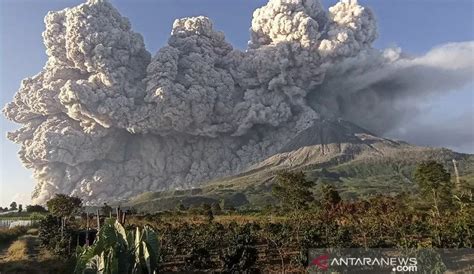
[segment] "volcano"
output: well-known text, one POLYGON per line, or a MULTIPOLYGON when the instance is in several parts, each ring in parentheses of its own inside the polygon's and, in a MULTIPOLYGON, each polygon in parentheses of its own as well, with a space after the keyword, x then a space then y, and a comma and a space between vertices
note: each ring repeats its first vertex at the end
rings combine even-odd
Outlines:
POLYGON ((448 149, 418 146, 401 141, 380 137, 348 121, 340 119, 322 119, 314 122, 312 126, 301 132, 294 138, 286 143, 277 153, 233 176, 219 178, 203 184, 199 187, 193 189, 158 192, 149 192, 135 197, 130 200, 129 204, 143 210, 172 209, 180 202, 190 206, 194 204, 218 202, 224 200, 236 207, 249 205, 256 206, 262 206, 272 202, 271 191, 275 175, 282 171, 301 171, 305 173, 308 179, 321 183, 329 183, 335 185, 346 198, 382 194, 396 194, 406 191, 411 191, 417 187, 412 178, 416 165, 424 161, 433 160, 443 163, 446 169, 450 171, 454 180, 458 179, 468 186, 472 187, 474 180, 474 155, 458 153, 448 149), (458 170, 459 178, 455 178, 454 164, 458 170))

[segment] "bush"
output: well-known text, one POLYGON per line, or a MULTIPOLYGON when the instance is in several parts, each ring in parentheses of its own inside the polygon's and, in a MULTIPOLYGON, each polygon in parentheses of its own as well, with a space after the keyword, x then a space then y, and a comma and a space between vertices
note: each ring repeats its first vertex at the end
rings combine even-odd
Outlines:
POLYGON ((40 213, 46 213, 47 211, 43 206, 39 205, 27 205, 26 207, 26 211, 29 213, 35 212, 40 213))
POLYGON ((81 274, 85 272, 106 273, 156 273, 158 269, 159 251, 159 244, 157 236, 153 229, 147 226, 142 229, 137 228, 127 232, 120 223, 109 220, 100 230, 97 239, 92 246, 77 249, 77 264, 74 272, 81 274))
POLYGON ((23 235, 27 232, 28 228, 23 226, 19 226, 11 229, 5 228, 0 228, 0 241, 1 243, 5 243, 11 241, 12 241, 23 235))
POLYGON ((230 228, 234 230, 232 231, 228 242, 228 246, 222 250, 220 258, 224 272, 231 272, 233 273, 251 270, 257 259, 257 249, 255 248, 256 242, 255 228, 253 224, 246 224, 241 227, 234 224, 230 228))
POLYGON ((77 244, 77 233, 75 228, 70 224, 66 224, 63 229, 61 234, 61 218, 52 216, 53 215, 48 215, 43 219, 39 223, 38 233, 39 239, 42 245, 55 254, 60 255, 58 254, 68 257, 72 255, 74 251, 77 244))

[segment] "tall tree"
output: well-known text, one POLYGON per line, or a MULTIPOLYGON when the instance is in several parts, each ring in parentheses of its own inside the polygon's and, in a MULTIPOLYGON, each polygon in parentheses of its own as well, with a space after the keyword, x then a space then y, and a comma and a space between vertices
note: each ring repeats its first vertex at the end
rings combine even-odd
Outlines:
POLYGON ((55 197, 47 201, 47 205, 48 209, 53 216, 60 217, 61 221, 61 242, 64 238, 64 231, 67 221, 67 217, 69 217, 76 213, 81 206, 82 202, 80 198, 75 197, 62 194, 56 194, 55 197))
POLYGON ((23 208, 22 204, 19 204, 18 207, 18 211, 20 214, 23 210, 23 208))
POLYGON ((454 188, 454 184, 451 181, 451 176, 449 172, 447 172, 443 165, 435 161, 428 161, 419 164, 416 169, 414 173, 414 178, 418 185, 420 190, 423 195, 434 203, 435 208, 439 213, 439 206, 441 202, 445 203, 447 202, 449 203, 452 196, 452 189, 454 188))
POLYGON ((105 216, 110 216, 110 213, 111 215, 113 209, 112 208, 111 206, 110 206, 106 203, 105 202, 101 208, 101 213, 105 216))
POLYGON ((47 201, 47 206, 52 215, 59 217, 66 217, 70 216, 76 212, 80 208, 82 203, 81 199, 76 197, 70 196, 63 194, 56 194, 55 197, 47 201))
POLYGON ((321 200, 322 204, 330 206, 333 206, 339 203, 341 200, 339 193, 333 185, 327 184, 323 184, 321 187, 321 200))
POLYGON ((10 210, 17 210, 17 204, 14 200, 10 205, 10 210))
POLYGON ((280 172, 276 177, 276 184, 273 186, 272 191, 273 195, 280 201, 282 207, 286 209, 299 210, 307 208, 309 203, 314 200, 313 194, 310 189, 314 186, 314 182, 306 180, 305 176, 303 172, 280 172))

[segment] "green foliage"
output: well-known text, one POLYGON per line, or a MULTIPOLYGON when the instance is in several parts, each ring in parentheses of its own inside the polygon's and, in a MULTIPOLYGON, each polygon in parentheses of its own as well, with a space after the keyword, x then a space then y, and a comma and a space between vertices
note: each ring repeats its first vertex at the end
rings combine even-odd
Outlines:
POLYGON ((414 177, 419 186, 419 187, 423 194, 431 194, 432 191, 441 192, 448 194, 450 193, 453 186, 451 182, 451 177, 450 173, 446 171, 442 164, 438 163, 434 161, 430 161, 419 164, 417 167, 414 174, 414 177))
POLYGON ((10 210, 17 210, 17 203, 13 201, 10 205, 10 210))
POLYGON ((199 247, 192 247, 190 252, 189 253, 185 258, 185 270, 189 271, 202 270, 212 269, 215 265, 212 261, 210 252, 207 248, 197 246, 199 247))
POLYGON ((44 213, 48 211, 42 206, 40 205, 27 205, 26 207, 26 211, 29 213, 35 212, 40 213, 44 213))
POLYGON ((51 215, 47 215, 44 219, 39 222, 39 238, 42 245, 48 247, 48 249, 53 250, 54 250, 56 246, 56 242, 58 241, 57 236, 58 236, 60 231, 61 223, 59 218, 51 215))
POLYGON ((47 201, 47 206, 52 215, 59 217, 63 217, 70 216, 75 213, 76 213, 78 209, 80 209, 82 202, 79 198, 62 194, 56 194, 55 197, 47 201))
POLYGON ((293 172, 281 172, 275 178, 277 183, 273 186, 272 191, 273 195, 279 199, 283 208, 287 209, 296 210, 300 210, 304 209, 308 207, 308 203, 314 200, 313 193, 312 195, 311 189, 314 184, 312 181, 307 181, 303 172, 291 173, 293 172))
POLYGON ((20 214, 23 210, 23 206, 24 205, 20 204, 18 206, 18 211, 20 214))
POLYGON ((251 224, 246 224, 243 226, 234 225, 230 227, 231 231, 228 241, 229 245, 223 249, 220 258, 224 272, 238 273, 251 270, 256 261, 258 253, 255 247, 256 242, 255 229, 258 228, 251 224))
POLYGON ((219 204, 220 203, 214 203, 212 206, 212 211, 214 215, 218 215, 222 214, 222 210, 219 204))
POLYGON ((339 193, 333 185, 327 184, 322 184, 321 189, 321 201, 323 205, 328 205, 333 206, 337 204, 342 200, 339 194, 339 193))
POLYGON ((264 225, 260 235, 267 241, 269 248, 276 250, 278 252, 282 269, 283 270, 285 269, 284 256, 284 250, 288 248, 292 244, 295 234, 292 226, 286 223, 269 223, 264 225))
POLYGON ((202 207, 202 211, 203 213, 206 217, 208 222, 212 222, 214 220, 214 216, 211 205, 207 204, 203 204, 202 207))
POLYGON ((7 228, 0 228, 0 243, 7 243, 7 242, 15 240, 22 235, 23 235, 27 232, 28 228, 23 226, 19 226, 11 229, 7 228))
POLYGON ((454 185, 451 181, 450 173, 445 170, 442 164, 432 161, 427 161, 418 165, 414 173, 414 178, 418 185, 424 199, 427 200, 433 204, 434 214, 440 215, 440 210, 452 205, 451 204, 454 185))
POLYGON ((181 211, 186 211, 188 209, 182 202, 178 202, 180 203, 176 206, 176 210, 181 211))
POLYGON ((112 207, 107 204, 108 203, 104 203, 102 207, 101 206, 101 211, 102 215, 107 216, 109 216, 112 212, 112 207))
POLYGON ((70 223, 66 223, 61 229, 61 218, 49 214, 40 220, 39 225, 38 231, 38 235, 41 245, 45 247, 49 250, 55 254, 62 255, 68 257, 73 254, 74 249, 76 244, 77 244, 76 239, 76 232, 77 228, 70 223))
MULTIPOLYGON (((160 263, 160 272, 213 272, 235 273, 259 271, 266 272, 306 271, 308 248, 344 247, 367 248, 399 248, 408 249, 424 247, 433 248, 473 248, 474 217, 472 194, 453 191, 444 198, 442 193, 434 197, 441 201, 445 199, 454 201, 435 214, 431 210, 432 197, 428 196, 430 203, 419 198, 433 193, 442 191, 445 183, 450 184, 446 170, 440 169, 440 165, 432 165, 433 169, 424 168, 420 165, 418 180, 429 183, 420 183, 421 194, 413 191, 417 188, 407 188, 406 192, 398 191, 394 194, 378 195, 369 188, 380 188, 392 182, 381 182, 381 177, 371 177, 377 184, 369 183, 363 197, 356 195, 361 193, 349 187, 351 182, 336 174, 333 169, 323 171, 309 178, 317 178, 322 185, 320 190, 321 206, 313 202, 312 183, 301 173, 284 173, 278 175, 273 194, 278 197, 285 211, 269 208, 264 211, 252 210, 244 211, 241 206, 238 211, 230 213, 225 201, 221 208, 216 206, 221 197, 230 197, 235 194, 225 189, 216 189, 222 196, 217 195, 210 199, 196 199, 194 203, 183 200, 184 205, 195 205, 192 210, 165 212, 129 217, 127 221, 134 227, 149 224, 160 236, 157 240, 160 248, 152 262, 160 263), (345 191, 354 193, 353 199, 341 198, 345 191), (330 177, 334 176, 334 180, 320 181, 320 174, 330 177), (426 185, 428 191, 422 190, 422 185, 426 185), (339 186, 340 196, 334 185, 339 186), (228 214, 217 214, 221 210, 228 214)), ((145 255, 147 250, 135 248, 137 235, 144 233, 115 226, 101 229, 97 242, 93 246, 78 249, 78 258, 83 262, 77 273, 98 272, 102 269, 102 273, 149 273, 148 267, 130 267, 136 263, 146 265, 145 255)), ((61 221, 57 220, 48 238, 57 241, 61 221)), ((405 185, 411 187, 411 170, 400 169, 398 176, 406 176, 405 185)), ((263 190, 270 194, 271 184, 248 188, 257 195, 263 190)), ((377 174, 377 170, 366 169, 366 173, 377 174)), ((389 167, 388 172, 393 173, 396 167, 389 167)))
MULTIPOLYGON (((343 247, 350 248, 416 248, 420 247, 437 248, 464 248, 473 246, 472 197, 460 197, 453 206, 433 216, 422 202, 415 196, 405 194, 393 197, 380 195, 351 201, 341 200, 331 206, 313 207, 283 215, 245 215, 241 212, 225 216, 219 216, 209 223, 203 215, 203 209, 208 210, 209 206, 201 206, 199 215, 193 215, 188 212, 176 216, 176 213, 150 215, 150 218, 142 217, 139 222, 134 216, 130 216, 129 222, 135 225, 143 225, 140 221, 150 224, 157 232, 160 249, 157 255, 161 271, 198 272, 213 272, 238 273, 264 270, 283 272, 295 270, 304 272, 307 261, 307 251, 311 248, 343 247)), ((123 273, 147 273, 148 269, 138 272, 130 272, 130 265, 138 260, 130 249, 130 232, 119 227, 113 227, 109 237, 101 236, 109 228, 103 228, 96 243, 97 249, 84 248, 78 251, 79 258, 94 258, 86 261, 86 267, 95 274, 110 261, 110 272, 114 269, 114 261, 128 261, 125 266, 120 265, 118 270, 129 271, 123 273)))
POLYGON ((97 239, 92 246, 86 247, 78 247, 77 252, 77 262, 74 273, 102 273, 106 274, 125 273, 143 274, 148 273, 158 273, 159 249, 159 244, 157 235, 153 229, 146 225, 143 229, 137 227, 135 231, 131 230, 127 231, 120 223, 110 220, 100 228, 97 239))

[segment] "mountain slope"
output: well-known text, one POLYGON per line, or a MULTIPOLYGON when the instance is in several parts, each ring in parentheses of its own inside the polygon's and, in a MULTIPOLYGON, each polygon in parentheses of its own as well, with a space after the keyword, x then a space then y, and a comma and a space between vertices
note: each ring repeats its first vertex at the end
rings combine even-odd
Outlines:
POLYGON ((461 160, 468 156, 465 154, 457 153, 447 149, 441 148, 434 148, 411 145, 407 143, 379 137, 346 121, 340 120, 335 121, 331 120, 316 122, 313 126, 302 132, 287 144, 276 154, 257 164, 250 167, 247 171, 258 170, 266 170, 296 168, 303 168, 309 166, 334 166, 353 161, 402 160, 410 162, 417 162, 429 159, 440 161, 452 161, 452 159, 461 160))
POLYGON ((193 193, 185 191, 173 191, 152 195, 148 194, 131 200, 133 205, 149 209, 168 209, 180 202, 190 205, 197 203, 226 201, 233 206, 240 206, 248 204, 259 206, 274 202, 271 196, 271 187, 274 175, 280 171, 296 170, 305 172, 308 178, 319 183, 330 183, 335 185, 346 198, 357 196, 365 196, 380 193, 389 194, 404 191, 411 191, 417 186, 413 183, 412 174, 417 164, 426 160, 435 160, 443 163, 448 170, 454 175, 453 159, 456 160, 461 179, 465 179, 466 183, 472 186, 474 182, 474 156, 455 152, 444 148, 434 148, 411 145, 407 143, 378 137, 366 130, 346 121, 340 120, 322 120, 316 122, 310 127, 291 140, 276 154, 250 167, 246 171, 230 177, 220 178, 204 184, 193 193))

